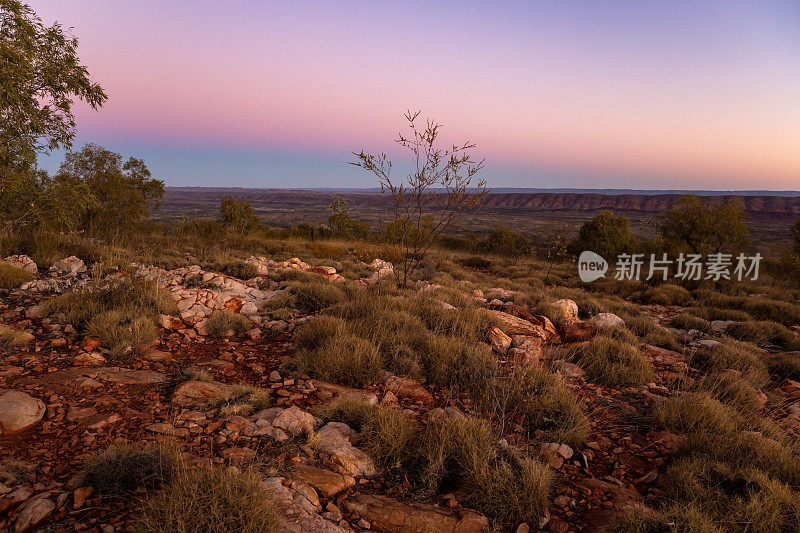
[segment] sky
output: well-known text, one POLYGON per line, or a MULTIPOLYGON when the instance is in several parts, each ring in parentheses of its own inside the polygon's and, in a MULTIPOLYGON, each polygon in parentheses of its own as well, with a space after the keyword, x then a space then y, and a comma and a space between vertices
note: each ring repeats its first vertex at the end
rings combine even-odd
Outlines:
MULTIPOLYGON (((658 1, 405 2, 145 0, 29 0, 45 23, 61 22, 79 39, 78 53, 93 79, 105 88, 110 99, 99 112, 76 104, 77 148, 90 141, 128 156, 143 157, 154 175, 172 186, 220 186, 306 188, 375 187, 375 178, 350 164, 353 152, 386 152, 395 163, 395 179, 402 179, 408 155, 392 142, 406 126, 403 114, 409 108, 441 123, 443 144, 474 142, 473 157, 486 160, 483 175, 490 187, 775 190, 800 190, 800 1, 658 1)), ((55 153, 41 159, 44 169, 56 170, 63 154, 55 153)))

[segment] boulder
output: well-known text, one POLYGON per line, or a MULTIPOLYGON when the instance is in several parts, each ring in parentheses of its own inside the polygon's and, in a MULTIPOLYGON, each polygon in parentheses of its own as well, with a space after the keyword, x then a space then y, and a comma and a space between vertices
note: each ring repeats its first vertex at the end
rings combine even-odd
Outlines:
POLYGON ((547 335, 542 327, 527 320, 515 316, 502 311, 491 309, 487 311, 490 315, 499 324, 499 328, 508 336, 518 335, 535 336, 547 341, 547 335))
POLYGON ((345 533, 353 531, 348 527, 346 529, 323 518, 305 504, 309 500, 297 491, 283 485, 283 478, 271 477, 264 481, 264 486, 270 494, 275 504, 275 508, 279 516, 279 531, 289 533, 304 533, 308 532, 329 533, 345 533))
POLYGON ((317 391, 317 395, 322 399, 329 399, 336 395, 341 398, 356 399, 362 401, 368 405, 372 406, 377 405, 378 401, 376 394, 370 391, 348 387, 319 380, 313 380, 313 384, 317 391))
POLYGON ((64 259, 55 261, 50 270, 58 275, 62 275, 70 277, 74 277, 81 273, 85 273, 87 269, 83 261, 75 256, 70 256, 64 259))
POLYGON ((229 387, 228 385, 218 382, 187 381, 179 385, 175 390, 172 397, 172 402, 183 407, 193 407, 206 405, 212 399, 225 392, 229 387))
POLYGON ((351 476, 319 468, 301 463, 298 463, 295 467, 292 473, 293 478, 297 479, 311 486, 326 498, 330 498, 343 491, 355 485, 355 479, 351 476))
POLYGON ((353 446, 348 437, 354 432, 346 424, 333 422, 329 422, 317 432, 316 438, 311 445, 316 449, 329 455, 334 466, 340 473, 356 477, 371 477, 377 472, 373 461, 366 453, 353 446))
POLYGON ((54 502, 48 498, 43 496, 39 496, 31 499, 22 507, 18 513, 14 526, 14 533, 23 533, 34 530, 37 526, 44 522, 47 518, 54 510, 56 506, 54 502))
POLYGON ((562 313, 562 317, 566 319, 576 319, 578 316, 578 306, 573 300, 569 299, 561 299, 556 301, 552 302, 552 306, 553 305, 560 309, 562 313))
POLYGON ((511 348, 508 352, 508 358, 516 364, 520 366, 527 367, 536 365, 541 359, 542 355, 542 346, 543 342, 541 338, 529 336, 516 335, 512 337, 512 343, 511 348))
POLYGON ((385 383, 387 389, 400 399, 409 398, 417 402, 424 404, 429 404, 433 402, 433 395, 423 386, 417 381, 411 378, 396 376, 390 376, 385 383))
POLYGON ((374 494, 360 494, 343 502, 346 512, 353 513, 369 522, 373 528, 379 531, 396 531, 438 533, 478 533, 488 531, 489 527, 488 519, 475 511, 467 509, 459 509, 453 510, 441 508, 429 504, 415 503, 404 503, 386 496, 374 494))
POLYGON ((512 343, 512 339, 507 335, 497 326, 490 326, 488 333, 489 340, 492 348, 497 354, 505 355, 512 343))
POLYGON ((614 313, 599 313, 587 321, 587 322, 599 329, 608 328, 624 327, 625 323, 624 320, 614 313))
POLYGON ((314 416, 293 405, 276 416, 272 422, 272 426, 279 428, 294 436, 300 435, 303 431, 310 432, 316 425, 316 420, 314 416))
POLYGON ((2 262, 22 269, 35 276, 38 274, 38 268, 35 262, 31 258, 26 255, 12 255, 4 258, 2 262))
POLYGON ((593 325, 578 319, 569 319, 561 318, 558 323, 558 327, 562 335, 563 341, 568 343, 573 342, 580 342, 589 340, 595 336, 597 328, 593 325))
POLYGON ((21 431, 26 429, 40 421, 44 416, 46 409, 45 405, 41 400, 34 398, 23 392, 11 390, 0 395, 0 432, 10 432, 21 431))

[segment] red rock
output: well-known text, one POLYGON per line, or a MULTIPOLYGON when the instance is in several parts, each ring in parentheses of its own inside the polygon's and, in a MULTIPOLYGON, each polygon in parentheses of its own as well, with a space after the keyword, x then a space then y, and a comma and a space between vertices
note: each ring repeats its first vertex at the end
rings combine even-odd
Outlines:
POLYGON ((561 319, 558 323, 559 330, 561 331, 563 340, 565 342, 580 342, 589 340, 595 336, 596 332, 595 326, 577 319, 561 319))

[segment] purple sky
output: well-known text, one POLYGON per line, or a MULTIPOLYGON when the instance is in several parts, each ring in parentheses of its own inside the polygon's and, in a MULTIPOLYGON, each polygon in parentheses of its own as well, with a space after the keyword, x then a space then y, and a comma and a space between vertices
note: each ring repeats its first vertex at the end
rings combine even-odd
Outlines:
MULTIPOLYGON (((491 186, 669 189, 800 189, 800 1, 651 2, 368 2, 122 1, 36 0, 29 2, 47 24, 59 20, 80 39, 79 53, 95 80, 105 87, 111 99, 100 112, 78 107, 78 143, 95 142, 119 152, 144 158, 155 175, 174 185, 285 187, 360 187, 376 185, 362 170, 346 165, 350 151, 389 151, 399 163, 402 157, 391 144, 409 107, 442 121, 444 141, 475 141, 476 155, 487 158, 485 176, 491 186)), ((61 153, 44 159, 44 168, 56 169, 61 153)))

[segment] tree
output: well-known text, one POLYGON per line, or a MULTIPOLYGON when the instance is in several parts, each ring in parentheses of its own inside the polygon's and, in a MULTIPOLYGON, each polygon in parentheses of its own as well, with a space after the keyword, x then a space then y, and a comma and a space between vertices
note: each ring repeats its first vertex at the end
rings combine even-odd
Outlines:
POLYGON ((37 151, 50 151, 60 148, 70 148, 75 134, 75 124, 72 109, 73 98, 82 99, 94 109, 99 108, 108 98, 99 85, 90 81, 88 73, 77 57, 77 39, 68 34, 58 22, 47 28, 30 7, 17 0, 0 0, 0 199, 0 217, 11 222, 22 222, 42 209, 37 200, 47 185, 47 178, 35 168, 37 151))
POLYGON ((743 251, 750 246, 749 231, 745 222, 745 214, 738 202, 731 198, 724 203, 714 207, 696 195, 685 195, 669 211, 657 218, 656 225, 663 240, 670 246, 680 251, 687 251, 698 254, 718 253, 724 251, 743 251))
POLYGON ((792 239, 793 248, 795 253, 800 256, 800 219, 799 217, 790 230, 790 235, 792 239))
POLYGON ((578 237, 568 247, 570 254, 576 256, 585 250, 592 251, 607 257, 612 258, 622 253, 630 252, 637 246, 638 241, 631 231, 629 220, 623 216, 615 216, 612 211, 603 211, 581 226, 578 237))
POLYGON ((487 238, 482 247, 488 252, 504 256, 517 258, 530 253, 531 249, 531 245, 525 236, 503 225, 497 225, 491 229, 487 238))
POLYGON ((226 228, 232 229, 236 231, 241 235, 251 229, 257 228, 260 224, 259 218, 253 212, 252 206, 249 201, 243 200, 236 200, 233 196, 227 195, 221 200, 220 207, 220 219, 226 228))
POLYGON ((328 224, 334 236, 347 239, 367 239, 370 235, 370 229, 367 224, 354 219, 350 217, 347 197, 334 196, 331 203, 327 207, 332 213, 328 220, 328 224))
POLYGON ((59 218, 69 220, 68 224, 92 232, 105 232, 133 227, 147 218, 149 214, 159 206, 164 193, 163 181, 152 178, 150 172, 142 160, 131 157, 123 165, 121 156, 97 145, 88 144, 79 151, 67 153, 58 173, 54 177, 48 189, 59 194, 52 194, 50 211, 72 213, 71 217, 66 214, 59 218))
POLYGON ((433 120, 428 120, 424 129, 417 128, 416 121, 420 113, 407 111, 405 115, 411 135, 407 137, 400 132, 395 142, 410 152, 412 157, 412 170, 403 180, 395 181, 390 176, 392 164, 384 153, 377 156, 363 152, 353 154, 357 160, 351 163, 372 173, 378 178, 382 193, 390 195, 393 208, 393 219, 390 223, 396 233, 396 243, 401 261, 394 271, 400 286, 406 286, 410 275, 417 267, 438 238, 462 212, 476 209, 482 204, 482 200, 487 191, 485 181, 481 179, 473 183, 485 162, 472 160, 469 152, 475 145, 468 142, 444 150, 438 147, 437 142, 441 125, 433 120), (423 231, 426 221, 430 221, 430 229, 423 231))

